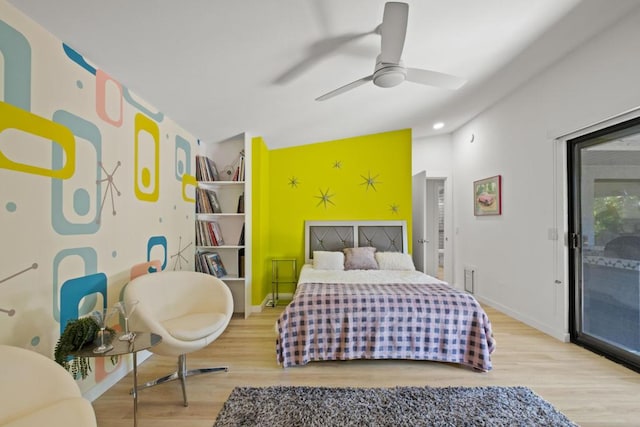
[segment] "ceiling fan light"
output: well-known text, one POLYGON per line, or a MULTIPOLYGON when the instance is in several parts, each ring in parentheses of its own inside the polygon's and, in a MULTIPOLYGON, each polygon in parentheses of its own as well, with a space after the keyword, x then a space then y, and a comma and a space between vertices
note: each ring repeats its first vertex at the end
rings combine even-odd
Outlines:
POLYGON ((404 67, 396 66, 392 66, 390 67, 386 67, 377 71, 376 72, 373 77, 373 81, 375 85, 385 88, 393 87, 401 83, 405 80, 406 76, 406 70, 404 67))

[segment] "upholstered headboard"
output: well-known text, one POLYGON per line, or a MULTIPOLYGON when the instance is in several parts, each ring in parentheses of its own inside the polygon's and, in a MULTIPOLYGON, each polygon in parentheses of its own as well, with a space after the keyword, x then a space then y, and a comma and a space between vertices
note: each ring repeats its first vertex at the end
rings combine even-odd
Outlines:
POLYGON ((378 251, 407 253, 407 238, 406 221, 305 221, 305 262, 310 263, 313 257, 313 251, 340 251, 344 248, 370 246, 375 247, 378 251))

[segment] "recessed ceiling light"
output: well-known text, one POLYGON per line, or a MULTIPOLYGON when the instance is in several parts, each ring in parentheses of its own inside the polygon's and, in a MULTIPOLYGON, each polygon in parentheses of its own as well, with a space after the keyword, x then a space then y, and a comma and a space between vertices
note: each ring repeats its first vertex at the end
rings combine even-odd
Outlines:
POLYGON ((444 127, 444 123, 442 122, 438 122, 434 124, 433 125, 433 129, 436 130, 442 129, 444 127))

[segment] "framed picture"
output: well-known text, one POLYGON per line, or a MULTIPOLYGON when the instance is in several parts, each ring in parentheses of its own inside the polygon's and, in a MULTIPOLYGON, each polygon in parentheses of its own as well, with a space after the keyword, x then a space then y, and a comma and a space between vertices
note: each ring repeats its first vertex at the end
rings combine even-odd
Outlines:
POLYGON ((497 175, 495 176, 476 181, 475 180, 473 189, 474 193, 474 216, 497 215, 501 215, 501 175, 497 175))

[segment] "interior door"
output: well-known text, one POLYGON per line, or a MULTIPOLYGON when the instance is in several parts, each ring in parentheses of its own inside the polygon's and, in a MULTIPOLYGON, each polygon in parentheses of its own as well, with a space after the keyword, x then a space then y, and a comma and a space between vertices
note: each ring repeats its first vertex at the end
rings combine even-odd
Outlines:
POLYGON ((412 255, 415 266, 418 271, 426 272, 425 267, 426 223, 426 171, 422 171, 413 176, 412 201, 412 255))
POLYGON ((441 240, 439 227, 440 223, 440 206, 438 193, 442 180, 438 179, 433 179, 427 178, 426 185, 425 227, 425 251, 424 255, 425 259, 425 272, 431 276, 441 278, 442 275, 439 270, 439 266, 440 244, 441 240))

